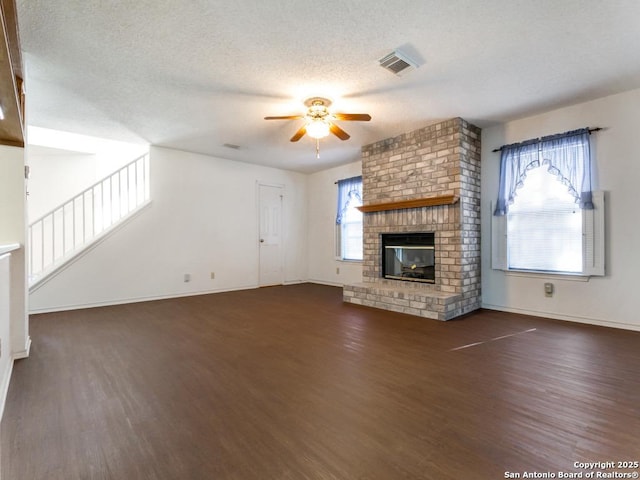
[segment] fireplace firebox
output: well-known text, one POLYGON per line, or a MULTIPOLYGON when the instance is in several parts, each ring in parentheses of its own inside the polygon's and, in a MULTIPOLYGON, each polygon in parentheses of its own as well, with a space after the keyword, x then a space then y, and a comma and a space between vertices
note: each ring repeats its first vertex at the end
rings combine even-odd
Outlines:
POLYGON ((433 232, 422 232, 418 233, 381 234, 382 253, 382 274, 383 278, 405 281, 431 283, 435 283, 435 236, 433 232))

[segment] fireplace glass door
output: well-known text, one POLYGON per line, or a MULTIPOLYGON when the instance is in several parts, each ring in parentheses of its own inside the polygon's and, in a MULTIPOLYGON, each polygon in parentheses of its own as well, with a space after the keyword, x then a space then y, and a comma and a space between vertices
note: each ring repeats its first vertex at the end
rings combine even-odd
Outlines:
POLYGON ((382 269, 384 278, 416 282, 435 283, 435 250, 433 233, 421 233, 419 234, 389 234, 383 235, 382 269))

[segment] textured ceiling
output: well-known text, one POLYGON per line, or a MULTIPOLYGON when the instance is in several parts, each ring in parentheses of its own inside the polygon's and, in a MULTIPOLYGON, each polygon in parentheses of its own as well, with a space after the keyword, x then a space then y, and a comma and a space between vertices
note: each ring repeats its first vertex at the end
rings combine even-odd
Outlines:
POLYGON ((359 159, 360 146, 458 115, 482 127, 549 109, 640 87, 640 3, 636 0, 367 0, 279 1, 249 0, 221 1, 206 0, 17 0, 20 32, 27 72, 28 120, 31 125, 126 141, 136 141, 308 173, 359 159), (301 121, 263 121, 264 116, 303 113, 303 99, 318 95, 334 100, 333 111, 372 114, 372 122, 339 122, 352 138, 343 142, 334 137, 321 140, 320 159, 316 159, 314 142, 306 137, 296 144, 289 142, 301 121), (400 46, 420 63, 420 68, 400 78, 379 67, 377 60, 400 46), (240 145, 236 151, 223 144, 240 145))

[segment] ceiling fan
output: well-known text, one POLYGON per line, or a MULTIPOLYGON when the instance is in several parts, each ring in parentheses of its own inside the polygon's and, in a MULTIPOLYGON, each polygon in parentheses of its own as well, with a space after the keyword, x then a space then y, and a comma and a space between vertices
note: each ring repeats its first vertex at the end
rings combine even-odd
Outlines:
POLYGON ((305 119, 305 124, 297 130, 290 140, 292 142, 297 142, 306 134, 315 139, 317 154, 319 150, 319 139, 328 136, 330 132, 344 141, 349 139, 350 135, 333 122, 337 120, 344 121, 370 121, 372 117, 368 114, 344 113, 330 113, 328 108, 331 104, 330 100, 320 97, 313 97, 305 100, 304 105, 308 108, 306 114, 301 115, 279 116, 268 116, 263 118, 266 120, 280 120, 305 119))

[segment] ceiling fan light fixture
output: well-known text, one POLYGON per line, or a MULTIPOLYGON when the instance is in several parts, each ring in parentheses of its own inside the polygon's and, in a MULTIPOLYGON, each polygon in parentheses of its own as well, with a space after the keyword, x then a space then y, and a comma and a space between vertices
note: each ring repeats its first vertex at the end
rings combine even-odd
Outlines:
POLYGON ((317 139, 323 138, 328 136, 330 132, 329 124, 324 121, 320 120, 313 120, 307 124, 306 129, 306 133, 311 137, 317 139))
POLYGON ((263 117, 266 120, 281 120, 304 119, 305 123, 300 127, 290 139, 290 142, 298 142, 305 134, 314 139, 316 144, 316 158, 319 158, 319 140, 332 134, 344 141, 349 139, 350 135, 334 122, 337 121, 367 121, 371 120, 370 114, 356 113, 330 113, 328 107, 332 104, 331 100, 321 97, 313 97, 305 100, 304 104, 307 108, 306 114, 300 115, 272 116, 263 117))

